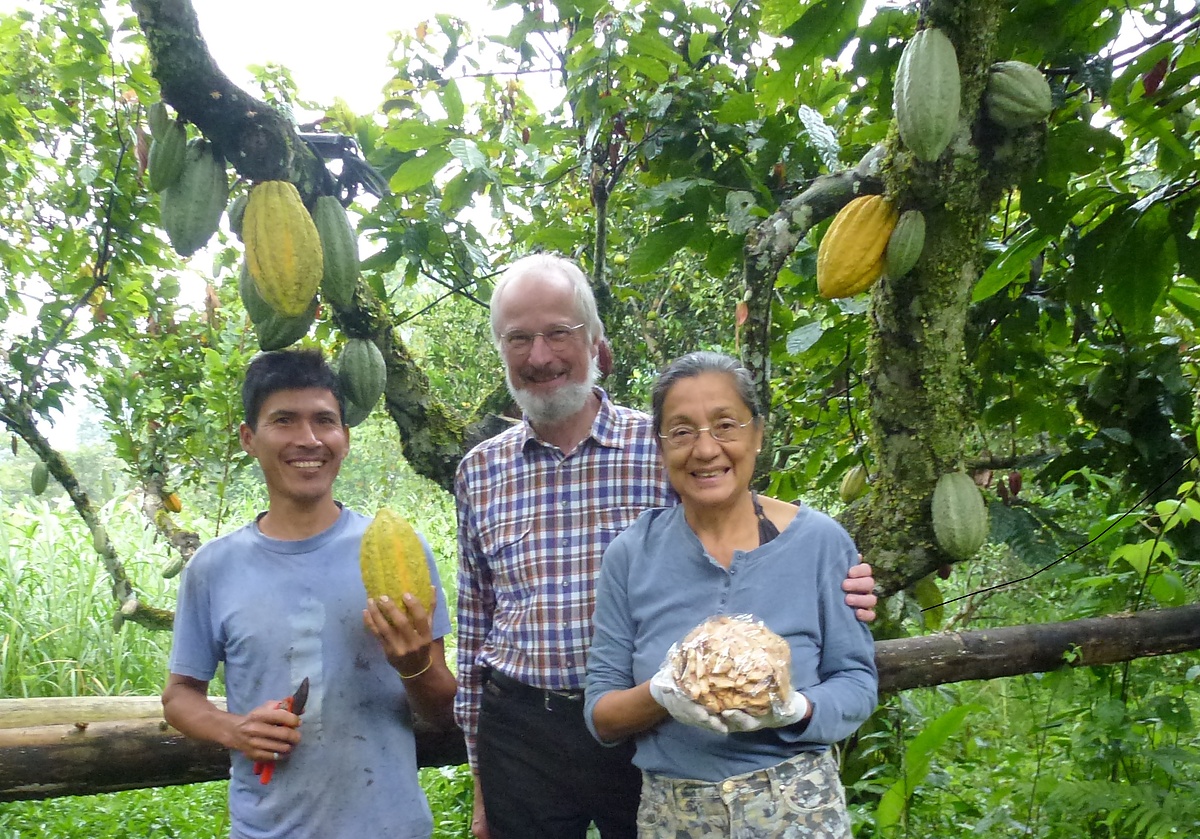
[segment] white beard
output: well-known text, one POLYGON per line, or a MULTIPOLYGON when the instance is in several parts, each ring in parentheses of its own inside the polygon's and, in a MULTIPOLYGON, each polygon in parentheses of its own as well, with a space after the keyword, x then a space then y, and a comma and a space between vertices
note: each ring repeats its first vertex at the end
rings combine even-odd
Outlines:
POLYGON ((506 376, 508 391, 532 425, 554 425, 566 420, 585 408, 599 376, 599 371, 596 359, 592 358, 585 382, 565 384, 548 396, 543 396, 520 389, 514 384, 511 371, 506 376))

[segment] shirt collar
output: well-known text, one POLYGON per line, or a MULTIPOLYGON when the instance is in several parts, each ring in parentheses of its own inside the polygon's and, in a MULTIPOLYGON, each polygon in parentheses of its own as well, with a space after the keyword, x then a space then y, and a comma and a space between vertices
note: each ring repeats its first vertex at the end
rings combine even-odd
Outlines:
MULTIPOLYGON (((625 444, 627 436, 624 432, 628 424, 628 419, 619 415, 607 393, 600 386, 593 386, 593 392, 599 397, 600 405, 589 434, 585 439, 592 438, 597 444, 611 448, 622 448, 625 444)), ((527 417, 523 417, 524 436, 521 442, 522 451, 532 442, 543 446, 547 445, 538 438, 536 433, 528 421, 527 417)))

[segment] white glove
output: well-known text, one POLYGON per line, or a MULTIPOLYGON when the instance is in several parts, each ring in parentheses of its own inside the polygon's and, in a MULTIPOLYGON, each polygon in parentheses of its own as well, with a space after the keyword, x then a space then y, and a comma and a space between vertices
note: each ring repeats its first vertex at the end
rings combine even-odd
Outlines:
POLYGON ((720 715, 729 732, 743 732, 754 731, 766 728, 779 728, 801 721, 809 711, 810 703, 803 694, 793 691, 787 702, 780 706, 774 706, 766 715, 754 716, 738 710, 725 710, 720 715))
POLYGON ((721 717, 711 713, 701 705, 693 701, 678 688, 669 662, 664 664, 649 682, 649 687, 652 698, 667 711, 673 718, 682 723, 707 729, 722 734, 728 733, 727 725, 721 717))

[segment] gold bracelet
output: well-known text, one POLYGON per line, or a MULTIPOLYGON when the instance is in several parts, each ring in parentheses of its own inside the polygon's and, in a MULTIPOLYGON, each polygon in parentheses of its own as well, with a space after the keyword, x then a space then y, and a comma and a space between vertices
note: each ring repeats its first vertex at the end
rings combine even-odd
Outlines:
POLYGON ((410 679, 421 675, 430 669, 432 665, 432 653, 430 653, 428 660, 425 666, 416 672, 411 674, 398 673, 402 679, 410 679))

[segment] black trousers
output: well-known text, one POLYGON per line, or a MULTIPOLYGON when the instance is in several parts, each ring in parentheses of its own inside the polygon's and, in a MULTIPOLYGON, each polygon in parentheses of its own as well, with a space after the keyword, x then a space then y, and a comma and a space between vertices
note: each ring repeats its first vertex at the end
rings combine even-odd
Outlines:
POLYGON ((641 772, 631 764, 634 749, 631 741, 612 747, 601 746, 584 726, 582 692, 572 695, 542 690, 522 684, 495 672, 484 683, 477 739, 478 767, 491 839, 585 839, 589 824, 594 822, 605 839, 636 839, 636 819, 641 787, 641 772))

